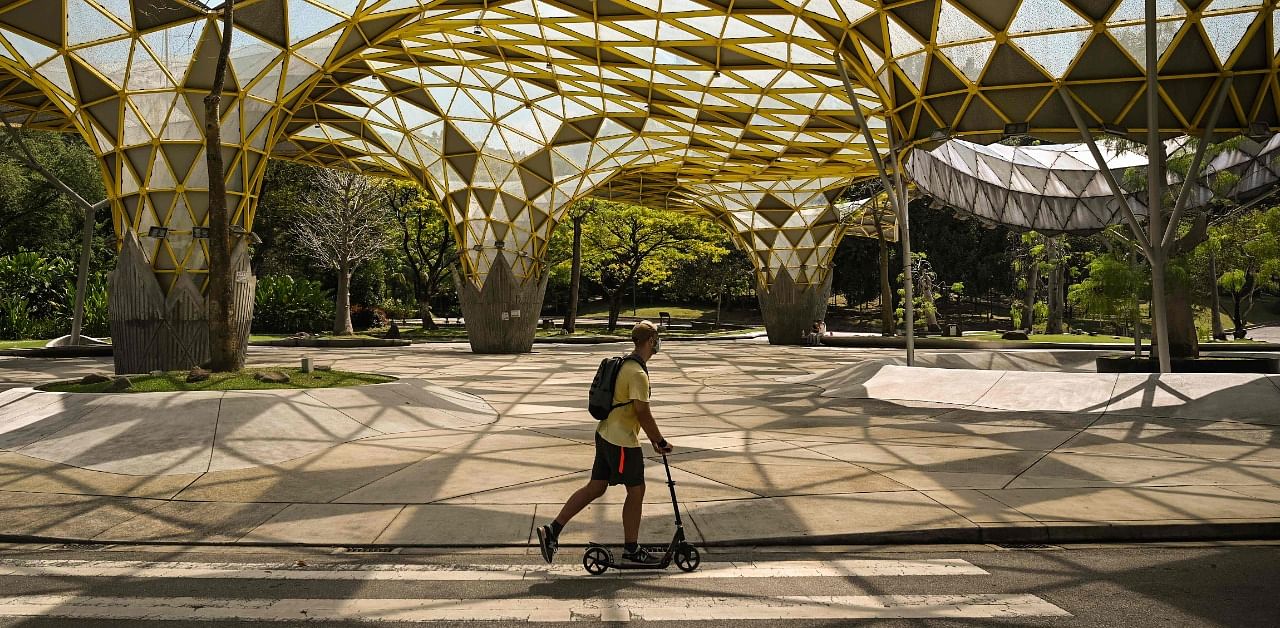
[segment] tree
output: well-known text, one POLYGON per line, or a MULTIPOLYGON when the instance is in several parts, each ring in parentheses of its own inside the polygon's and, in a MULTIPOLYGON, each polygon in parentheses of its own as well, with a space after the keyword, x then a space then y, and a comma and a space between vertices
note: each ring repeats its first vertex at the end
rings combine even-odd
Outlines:
POLYGON ((222 8, 222 40, 210 90, 204 99, 205 144, 209 186, 208 194, 209 246, 208 274, 209 332, 211 357, 210 366, 214 371, 235 371, 243 367, 245 355, 236 333, 231 231, 227 201, 225 167, 223 160, 221 136, 221 102, 234 30, 234 1, 225 1, 222 8))
POLYGON ((718 227, 706 220, 675 212, 652 210, 630 205, 611 204, 603 205, 584 222, 583 235, 589 246, 584 248, 583 275, 603 292, 609 304, 609 332, 615 330, 626 290, 635 287, 640 283, 657 285, 668 277, 675 263, 701 255, 719 257, 728 251, 716 243, 718 227))
MULTIPOLYGON (((76 345, 81 344, 81 333, 84 321, 84 311, 95 232, 97 224, 96 213, 108 205, 105 199, 95 203, 86 200, 80 193, 44 164, 32 149, 26 138, 27 134, 18 129, 5 118, 4 123, 8 141, 3 145, 3 149, 29 170, 38 174, 52 190, 68 200, 83 213, 81 232, 81 248, 75 292, 71 329, 67 344, 76 345)), ((35 207, 29 206, 5 221, 6 225, 12 221, 25 221, 25 217, 34 212, 45 212, 49 210, 45 203, 35 207)), ((100 180, 98 185, 96 191, 101 191, 100 180)))
POLYGON ((399 226, 401 251, 409 268, 409 276, 424 328, 434 330, 438 328, 432 316, 431 302, 439 291, 441 285, 450 275, 453 261, 457 256, 455 244, 444 215, 437 202, 427 197, 424 190, 417 184, 402 182, 390 182, 385 187, 386 200, 399 226))
POLYGON ((351 276, 357 266, 380 252, 390 244, 393 218, 388 207, 384 183, 359 173, 323 169, 317 178, 315 191, 308 201, 310 210, 298 216, 290 232, 300 252, 337 274, 337 283, 334 334, 352 335, 350 299, 351 276))
POLYGON ((582 270, 582 229, 584 221, 596 210, 598 201, 594 198, 586 201, 581 201, 573 204, 568 211, 568 215, 573 231, 569 304, 564 326, 565 331, 571 334, 575 332, 578 306, 580 301, 580 289, 582 270))
POLYGON ((1211 228, 1209 239, 1197 254, 1212 256, 1215 273, 1216 290, 1230 299, 1228 314, 1235 327, 1235 337, 1243 338, 1249 315, 1255 304, 1257 295, 1264 290, 1273 290, 1280 286, 1280 207, 1272 207, 1262 211, 1246 212, 1211 228))

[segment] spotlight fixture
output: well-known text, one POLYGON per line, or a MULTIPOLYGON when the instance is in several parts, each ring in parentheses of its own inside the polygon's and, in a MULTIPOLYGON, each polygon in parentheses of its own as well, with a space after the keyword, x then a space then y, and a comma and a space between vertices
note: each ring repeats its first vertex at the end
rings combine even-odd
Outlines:
POLYGON ((484 247, 480 244, 475 244, 477 245, 473 245, 472 249, 477 252, 483 251, 484 247))
POLYGON ((1023 136, 1028 134, 1030 130, 1029 122, 1007 123, 1004 127, 1003 136, 1008 137, 1023 136))
POLYGON ((1249 136, 1256 139, 1261 138, 1265 138, 1271 134, 1271 126, 1268 122, 1262 121, 1253 121, 1249 127, 1249 136))
POLYGON ((201 227, 197 226, 192 228, 192 237, 198 239, 208 239, 210 235, 209 227, 201 227))
POLYGON ((497 249, 504 249, 505 247, 505 241, 503 240, 495 240, 494 247, 497 249))
POLYGON ((1100 126, 1100 130, 1105 134, 1117 137, 1127 138, 1129 134, 1127 128, 1117 124, 1104 122, 1100 126))
POLYGON ((157 226, 151 226, 149 228, 147 237, 162 239, 167 238, 168 229, 167 227, 157 226))
POLYGON ((477 25, 475 25, 472 30, 472 34, 478 36, 484 35, 481 26, 477 25))
POLYGON ((933 141, 942 142, 951 138, 951 127, 942 127, 935 130, 930 134, 930 140, 933 141))

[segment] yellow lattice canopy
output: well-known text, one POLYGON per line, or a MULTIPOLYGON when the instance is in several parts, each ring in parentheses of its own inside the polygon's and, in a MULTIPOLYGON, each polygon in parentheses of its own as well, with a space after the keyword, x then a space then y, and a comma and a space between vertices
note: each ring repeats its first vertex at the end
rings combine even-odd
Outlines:
MULTIPOLYGON (((949 134, 986 142, 1010 133, 1078 137, 1057 92, 1068 88, 1093 122, 1143 131, 1143 0, 819 0, 732 2, 703 1, 239 0, 223 133, 237 224, 249 230, 266 155, 413 178, 428 186, 445 204, 462 247, 467 276, 480 286, 499 255, 506 255, 516 277, 537 276, 550 232, 570 201, 597 193, 710 213, 751 248, 765 282, 778 271, 801 283, 814 281, 845 228, 828 204, 848 182, 873 175, 869 153, 833 64, 837 56, 848 64, 879 150, 888 151, 889 129, 912 146, 949 134)), ((201 108, 221 30, 207 3, 194 0, 8 0, 0 3, 0 109, 27 125, 79 131, 101 157, 115 204, 118 233, 139 233, 164 287, 205 268, 205 247, 192 231, 206 222, 201 108), (145 239, 151 226, 168 227, 167 238, 145 239)), ((1198 129, 1224 76, 1233 75, 1224 133, 1277 122, 1277 22, 1275 3, 1245 0, 1159 0, 1161 130, 1174 134, 1198 129)))

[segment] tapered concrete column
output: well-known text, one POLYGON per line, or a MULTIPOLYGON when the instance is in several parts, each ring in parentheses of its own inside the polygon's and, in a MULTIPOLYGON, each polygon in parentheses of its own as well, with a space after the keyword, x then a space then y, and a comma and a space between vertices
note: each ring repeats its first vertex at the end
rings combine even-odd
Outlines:
MULTIPOLYGON (((113 216, 120 256, 109 281, 109 307, 116 367, 119 372, 186 368, 206 361, 208 353, 206 302, 208 266, 207 214, 209 182, 205 150, 204 97, 209 93, 222 37, 218 12, 199 10, 200 3, 163 3, 144 9, 140 3, 30 2, 5 7, 6 30, 0 30, 0 48, 18 53, 0 55, 2 69, 26 79, 60 109, 99 157, 113 216), (13 32, 13 24, 29 25, 29 33, 13 32)), ((236 315, 242 338, 247 337, 256 284, 250 272, 248 250, 257 186, 293 101, 318 77, 337 40, 311 39, 327 30, 336 33, 349 25, 341 20, 295 24, 284 30, 281 5, 258 3, 237 10, 220 123, 228 209, 233 236, 236 315)))
POLYGON ((522 279, 514 274, 505 254, 499 251, 481 287, 454 272, 455 281, 471 347, 474 352, 488 354, 503 354, 526 353, 531 351, 545 294, 549 274, 543 266, 534 274, 522 279))
POLYGON ((776 345, 794 345, 803 343, 804 335, 810 332, 813 321, 825 320, 830 292, 832 275, 829 270, 822 273, 826 279, 818 279, 813 283, 797 283, 788 272, 779 273, 768 285, 762 285, 758 279, 757 293, 763 318, 770 343, 776 345))
POLYGON ((833 203, 847 183, 841 179, 820 178, 816 179, 715 184, 692 186, 698 202, 708 207, 755 265, 757 293, 770 344, 800 344, 815 320, 825 320, 832 278, 830 264, 836 246, 848 228, 833 203))

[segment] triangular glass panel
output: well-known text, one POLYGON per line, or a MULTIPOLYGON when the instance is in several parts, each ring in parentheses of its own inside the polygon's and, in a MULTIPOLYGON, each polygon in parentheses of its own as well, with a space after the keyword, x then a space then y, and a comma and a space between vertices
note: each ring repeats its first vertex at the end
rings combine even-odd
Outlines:
POLYGON ((131 91, 140 90, 170 88, 174 85, 166 71, 162 69, 145 46, 134 46, 126 88, 131 91))
POLYGON ((949 0, 943 0, 939 13, 937 29, 937 43, 942 44, 988 38, 993 37, 990 32, 958 8, 949 0))
POLYGON ((895 18, 888 18, 888 25, 889 38, 891 46, 890 56, 897 58, 920 50, 924 47, 917 37, 908 32, 905 27, 901 26, 895 18))
POLYGON ((285 0, 288 4, 288 17, 289 43, 291 47, 296 44, 336 25, 343 21, 342 17, 330 11, 319 7, 305 0, 285 0))
POLYGON ((177 84, 182 84, 188 69, 192 63, 204 29, 194 27, 191 23, 180 25, 142 35, 142 39, 151 50, 157 60, 166 68, 177 84))
POLYGON ((1202 18, 1201 23, 1221 63, 1225 65, 1240 43, 1254 19, 1257 12, 1249 12, 1202 18))
POLYGON ((15 50, 20 59, 32 67, 39 65, 53 56, 56 52, 53 48, 7 29, 0 29, 0 35, 4 36, 15 50))
POLYGON ((66 43, 69 47, 125 34, 124 29, 119 25, 85 0, 66 0, 66 43))
POLYGON ((75 94, 66 65, 67 62, 64 57, 57 57, 37 68, 37 73, 51 82, 63 91, 68 95, 74 97, 75 94))
POLYGON ((986 68, 995 45, 995 41, 981 41, 972 43, 953 46, 939 49, 955 66, 962 74, 972 81, 977 82, 986 68))
POLYGON ((1090 25, 1082 16, 1069 7, 1061 0, 1023 0, 1007 30, 1011 34, 1038 32, 1090 25))
POLYGON ((259 38, 244 30, 238 30, 232 40, 232 47, 229 59, 239 84, 243 86, 247 86, 260 75, 262 71, 274 62, 280 54, 280 50, 274 44, 259 38))
POLYGON ((1090 35, 1090 31, 1070 31, 1066 32, 1017 38, 1011 40, 1048 73, 1051 78, 1062 78, 1090 35))
MULTIPOLYGON (((1107 30, 1120 45, 1133 59, 1140 68, 1146 69, 1146 25, 1133 25, 1121 27, 1112 27, 1107 30)), ((1157 58, 1162 57, 1183 25, 1183 20, 1158 22, 1156 31, 1157 39, 1157 58)))
MULTIPOLYGON (((1145 21, 1146 15, 1146 0, 1122 0, 1119 5, 1111 14, 1107 20, 1110 22, 1145 21)), ((1186 15, 1186 10, 1179 0, 1157 0, 1156 5, 1157 17, 1182 16, 1186 15)))

